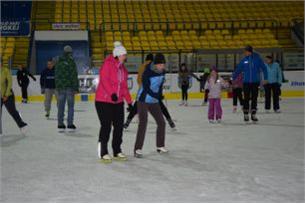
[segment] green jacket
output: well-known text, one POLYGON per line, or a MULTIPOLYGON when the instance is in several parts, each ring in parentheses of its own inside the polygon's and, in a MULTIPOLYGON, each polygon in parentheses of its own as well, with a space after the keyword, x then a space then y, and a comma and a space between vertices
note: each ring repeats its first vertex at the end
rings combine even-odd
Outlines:
POLYGON ((1 91, 1 97, 7 96, 6 97, 13 95, 12 94, 12 77, 11 73, 9 69, 4 67, 1 67, 1 77, 0 75, 1 88, 0 93, 1 91))
POLYGON ((72 56, 72 55, 69 54, 65 54, 61 57, 60 57, 56 65, 55 72, 55 85, 56 89, 60 90, 63 89, 72 88, 73 90, 78 91, 79 89, 79 83, 77 69, 76 65, 72 56))

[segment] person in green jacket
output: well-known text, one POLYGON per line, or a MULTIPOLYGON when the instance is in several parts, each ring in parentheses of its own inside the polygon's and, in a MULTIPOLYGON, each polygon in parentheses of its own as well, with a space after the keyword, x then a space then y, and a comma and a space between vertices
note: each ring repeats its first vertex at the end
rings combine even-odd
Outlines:
POLYGON ((68 106, 68 110, 67 127, 70 132, 76 130, 76 126, 73 124, 74 116, 74 100, 75 94, 79 92, 79 84, 77 68, 74 60, 72 54, 72 47, 68 45, 64 47, 64 53, 59 59, 55 67, 55 87, 57 92, 58 98, 58 128, 59 132, 64 132, 66 128, 64 121, 64 117, 65 105, 67 101, 68 106))
MULTIPOLYGON (((2 67, 2 62, 0 65, 1 73, 0 77, 1 89, 0 88, 1 96, 1 102, 0 113, 1 115, 3 105, 5 106, 8 112, 12 117, 15 121, 18 126, 19 127, 22 134, 25 134, 25 130, 27 125, 22 119, 20 115, 16 109, 15 103, 15 99, 14 94, 12 90, 12 76, 10 70, 6 67, 2 67)), ((2 123, 1 118, 2 116, 0 115, 0 133, 2 136, 2 123)))

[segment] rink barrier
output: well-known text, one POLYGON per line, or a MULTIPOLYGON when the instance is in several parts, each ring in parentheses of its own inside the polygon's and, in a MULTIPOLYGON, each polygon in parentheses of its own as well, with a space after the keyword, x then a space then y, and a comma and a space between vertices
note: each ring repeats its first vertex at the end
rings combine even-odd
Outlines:
MULTIPOLYGON (((298 98, 303 97, 305 96, 304 91, 305 90, 282 90, 282 98, 298 98)), ((94 101, 95 99, 95 94, 77 94, 75 97, 75 101, 79 102, 94 101)), ((164 93, 165 99, 168 100, 180 100, 181 98, 181 92, 175 92, 173 93, 164 93)), ((204 93, 198 92, 190 92, 189 95, 189 99, 203 99, 204 95, 204 93)), ((43 102, 44 100, 44 96, 42 95, 37 95, 35 96, 29 96, 29 102, 43 102)), ((231 94, 228 92, 222 92, 222 98, 231 98, 231 94)), ((16 100, 17 102, 21 102, 21 96, 16 96, 16 100)), ((132 94, 132 95, 133 100, 136 96, 136 94, 132 94)), ((55 101, 55 99, 53 96, 53 101, 55 101)))

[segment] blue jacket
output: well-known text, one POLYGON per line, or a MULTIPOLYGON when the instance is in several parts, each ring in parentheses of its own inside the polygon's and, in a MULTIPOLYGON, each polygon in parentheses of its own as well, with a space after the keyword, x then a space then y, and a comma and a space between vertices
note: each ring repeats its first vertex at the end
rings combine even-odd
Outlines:
POLYGON ((51 69, 46 68, 46 70, 45 68, 41 74, 40 80, 40 84, 42 89, 55 89, 55 68, 51 69))
POLYGON ((276 83, 281 84, 282 82, 282 72, 280 68, 278 63, 275 62, 271 64, 265 64, 267 68, 268 74, 268 80, 267 78, 269 84, 276 83))
POLYGON ((235 80, 241 72, 242 74, 243 72, 243 82, 246 83, 259 83, 261 80, 261 72, 263 72, 264 78, 265 81, 266 79, 267 81, 268 77, 267 69, 263 61, 257 53, 252 53, 252 55, 244 57, 240 62, 237 67, 233 74, 233 80, 235 80))
POLYGON ((158 103, 162 96, 163 84, 165 80, 165 72, 161 73, 157 73, 157 72, 153 70, 153 64, 146 65, 149 67, 146 67, 142 77, 142 85, 138 92, 137 96, 137 100, 141 102, 150 103, 158 103))

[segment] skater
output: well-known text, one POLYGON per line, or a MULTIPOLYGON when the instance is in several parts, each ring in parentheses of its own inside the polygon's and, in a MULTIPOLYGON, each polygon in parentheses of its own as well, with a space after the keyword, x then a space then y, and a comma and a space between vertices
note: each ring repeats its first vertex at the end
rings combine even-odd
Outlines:
POLYGON ((266 84, 268 76, 267 69, 263 61, 259 55, 253 51, 253 47, 249 45, 244 48, 244 53, 245 57, 241 60, 233 74, 233 80, 237 80, 236 79, 240 73, 243 73, 243 84, 244 100, 243 105, 244 119, 245 123, 249 121, 249 107, 250 109, 249 101, 251 95, 251 120, 256 123, 258 120, 256 116, 257 108, 258 87, 259 87, 261 79, 260 76, 261 72, 263 72, 263 78, 264 76, 263 84, 266 84))
POLYGON ((67 125, 68 131, 75 131, 76 127, 73 122, 74 120, 74 108, 75 94, 79 92, 79 84, 77 68, 72 55, 73 50, 72 50, 71 46, 67 45, 64 48, 64 53, 59 59, 56 65, 55 70, 55 86, 58 98, 58 132, 64 132, 66 128, 64 121, 64 116, 66 101, 68 105, 68 110, 67 125))
POLYGON ((27 103, 28 101, 28 94, 27 90, 30 82, 28 75, 29 76, 35 81, 36 81, 36 78, 27 70, 25 66, 21 65, 19 65, 19 70, 17 72, 17 78, 18 84, 21 88, 22 96, 22 103, 27 103))
POLYGON ((228 87, 228 83, 227 83, 220 77, 218 75, 216 68, 214 68, 211 72, 211 74, 207 81, 205 89, 208 89, 209 91, 208 101, 209 101, 208 115, 208 119, 210 123, 214 123, 216 118, 216 122, 219 123, 221 122, 222 116, 221 97, 221 92, 222 88, 224 88, 228 87))
POLYGON ((40 81, 41 89, 41 93, 45 95, 44 105, 45 109, 45 117, 49 119, 52 99, 54 94, 57 101, 57 95, 55 89, 55 71, 52 59, 49 59, 47 63, 47 68, 45 68, 41 74, 40 81))
POLYGON ((241 72, 236 79, 232 81, 232 85, 233 105, 233 113, 236 113, 237 111, 237 107, 238 99, 241 107, 243 106, 243 92, 242 94, 243 86, 243 75, 241 72))
MULTIPOLYGON (((26 128, 27 124, 23 121, 20 115, 16 109, 15 102, 15 98, 14 94, 12 90, 12 76, 10 70, 6 67, 2 67, 2 62, 0 65, 1 72, 0 79, 1 88, 0 92, 1 96, 1 101, 0 112, 2 115, 2 109, 3 105, 5 106, 8 112, 12 117, 14 119, 20 130, 23 135, 26 133, 26 128)), ((2 136, 2 123, 1 122, 0 128, 0 133, 2 136)), ((2 118, 1 114, 0 118, 2 118)))
MULTIPOLYGON (((147 66, 151 64, 153 60, 153 56, 152 54, 148 54, 146 57, 145 62, 139 69, 137 77, 137 80, 139 88, 140 89, 142 85, 142 76, 144 71, 147 66)), ((162 112, 168 122, 170 127, 173 128, 175 128, 176 127, 166 107, 163 102, 163 97, 160 98, 159 102, 161 109, 162 112)), ((124 125, 124 128, 127 129, 130 123, 134 117, 137 113, 137 101, 136 101, 133 106, 131 110, 130 110, 126 121, 124 125)))
POLYGON ((279 97, 280 95, 280 88, 282 81, 282 73, 278 63, 274 62, 272 56, 266 56, 266 65, 268 73, 268 84, 264 85, 265 91, 265 109, 266 113, 270 113, 271 103, 271 96, 272 94, 273 104, 273 109, 275 113, 280 113, 279 97))
POLYGON ((182 100, 180 105, 188 106, 188 91, 190 83, 189 81, 190 79, 190 73, 185 63, 182 63, 180 67, 178 75, 179 75, 179 85, 181 89, 182 96, 182 100))
POLYGON ((112 146, 114 159, 124 161, 128 159, 123 153, 121 148, 123 132, 124 116, 124 100, 128 103, 128 107, 132 109, 132 100, 128 88, 127 79, 128 81, 128 72, 124 64, 127 58, 127 51, 120 42, 115 42, 114 47, 113 54, 108 56, 105 60, 104 63, 100 69, 98 87, 96 92, 95 105, 99 120, 101 125, 99 134, 98 147, 98 155, 102 162, 111 163, 112 159, 108 152, 108 142, 112 126, 113 126, 113 131, 112 146))
POLYGON ((154 63, 147 66, 143 74, 142 78, 143 82, 142 86, 139 91, 137 97, 138 102, 137 105, 138 106, 139 122, 134 150, 135 157, 140 158, 143 156, 142 151, 147 126, 148 114, 149 111, 157 123, 156 141, 157 151, 160 153, 167 153, 168 151, 165 147, 165 123, 159 102, 162 96, 162 89, 165 78, 165 63, 166 63, 164 55, 160 53, 157 53, 154 59, 154 63))
POLYGON ((203 106, 207 104, 208 100, 208 96, 209 90, 207 89, 205 89, 205 85, 208 78, 210 74, 210 68, 204 68, 204 70, 203 75, 202 75, 198 78, 199 77, 195 77, 200 83, 200 92, 203 92, 204 94, 204 99, 201 105, 203 106))

